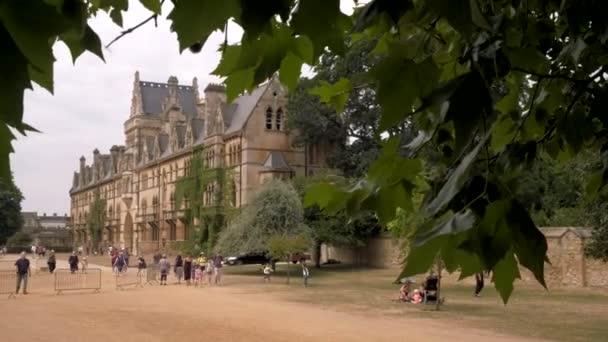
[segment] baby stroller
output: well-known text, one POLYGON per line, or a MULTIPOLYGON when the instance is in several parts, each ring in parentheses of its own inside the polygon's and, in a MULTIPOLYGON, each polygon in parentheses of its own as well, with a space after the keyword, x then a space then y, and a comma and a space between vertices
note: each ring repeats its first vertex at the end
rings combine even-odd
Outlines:
POLYGON ((438 300, 437 295, 438 294, 439 278, 435 275, 431 275, 429 276, 428 276, 424 284, 424 291, 423 302, 425 303, 429 301, 436 301, 438 300))

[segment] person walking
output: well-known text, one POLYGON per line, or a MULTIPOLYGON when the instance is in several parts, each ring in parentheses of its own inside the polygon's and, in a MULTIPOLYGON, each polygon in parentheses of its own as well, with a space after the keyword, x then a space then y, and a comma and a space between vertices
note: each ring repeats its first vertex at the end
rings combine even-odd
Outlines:
POLYGON ((215 280, 214 281, 215 285, 219 285, 221 284, 221 280, 223 263, 223 258, 219 252, 216 252, 215 256, 213 257, 214 275, 215 280))
POLYGON ((213 259, 209 259, 207 262, 205 267, 203 267, 204 271, 204 275, 206 280, 205 283, 209 286, 211 286, 213 281, 214 271, 214 264, 213 259))
POLYGON ((48 268, 50 273, 53 273, 56 267, 56 259, 54 250, 52 250, 49 252, 49 256, 47 262, 48 268))
POLYGON ((192 276, 192 270, 193 272, 192 266, 193 262, 192 257, 193 256, 189 255, 184 259, 184 279, 186 282, 187 286, 190 286, 190 284, 192 276))
POLYGON ((271 280, 271 276, 273 271, 270 265, 271 264, 266 264, 263 269, 264 278, 264 282, 270 282, 271 280))
POLYGON ((181 284, 181 280, 183 276, 184 271, 183 262, 181 255, 177 255, 176 259, 175 260, 174 273, 178 280, 177 284, 181 284))
POLYGON ((170 266, 170 264, 167 259, 166 255, 163 254, 159 262, 159 270, 161 275, 160 282, 161 285, 167 285, 167 276, 169 272, 170 266))
POLYGON ((114 267, 115 267, 118 273, 120 273, 124 271, 122 270, 126 271, 125 262, 125 257, 123 252, 121 251, 115 261, 114 267))
POLYGON ((69 257, 68 262, 70 269, 71 273, 75 273, 78 269, 79 259, 76 253, 76 251, 73 251, 71 256, 69 257))
POLYGON ((303 277, 304 287, 307 287, 308 285, 308 280, 310 276, 310 272, 306 265, 304 260, 301 261, 302 271, 303 277))
POLYGON ((475 274, 476 285, 475 288, 475 294, 474 292, 475 297, 480 297, 480 294, 482 290, 484 287, 484 274, 481 272, 475 274))
POLYGON ((124 252, 125 268, 128 269, 129 265, 129 259, 130 255, 127 247, 126 249, 125 247, 124 252))
POLYGON ((16 290, 16 294, 18 294, 22 283, 23 283, 23 293, 24 295, 28 294, 27 289, 28 279, 31 275, 30 261, 26 257, 26 252, 22 251, 19 259, 14 264, 16 268, 17 277, 16 290))
POLYGON ((145 260, 143 256, 139 256, 138 259, 138 271, 137 275, 140 276, 143 272, 143 271, 147 269, 147 266, 145 260))

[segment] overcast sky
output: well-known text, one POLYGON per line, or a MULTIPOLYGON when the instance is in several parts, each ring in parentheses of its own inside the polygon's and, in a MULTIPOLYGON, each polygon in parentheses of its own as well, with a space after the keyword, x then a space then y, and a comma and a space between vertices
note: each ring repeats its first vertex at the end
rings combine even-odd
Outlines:
MULTIPOLYGON (((202 51, 196 55, 186 51, 180 55, 175 34, 169 33, 170 22, 159 19, 157 27, 151 22, 116 42, 108 49, 104 49, 105 63, 96 56, 85 52, 73 65, 68 49, 61 43, 56 44, 54 53, 57 60, 54 67, 54 96, 39 87, 26 92, 24 121, 41 131, 42 134, 31 133, 26 137, 19 137, 14 144, 15 153, 10 156, 16 182, 25 197, 22 207, 24 211, 34 211, 60 214, 69 213, 69 192, 74 171, 78 169, 80 156, 84 154, 88 165, 92 159, 92 152, 96 147, 103 153, 107 153, 112 145, 124 144, 123 123, 129 117, 134 72, 139 69, 141 80, 147 81, 166 82, 170 75, 177 76, 181 84, 191 85, 193 77, 197 77, 201 92, 207 83, 221 81, 210 74, 220 60, 217 50, 225 37, 219 31, 212 35, 202 51)), ((105 45, 121 32, 121 28, 113 24, 106 15, 100 15, 89 23, 105 45)), ((124 28, 132 27, 151 15, 136 1, 130 1, 130 11, 124 15, 124 28)), ((236 25, 229 29, 229 43, 238 41, 242 32, 236 25)), ((353 1, 342 1, 343 11, 349 12, 353 1)), ((171 7, 167 3, 162 14, 168 13, 171 7)))

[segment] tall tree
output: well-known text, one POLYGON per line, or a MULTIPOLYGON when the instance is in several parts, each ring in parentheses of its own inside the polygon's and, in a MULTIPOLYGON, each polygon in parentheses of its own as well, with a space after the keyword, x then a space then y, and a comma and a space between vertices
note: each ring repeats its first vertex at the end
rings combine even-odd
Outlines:
POLYGON ((105 224, 106 212, 106 207, 107 205, 105 200, 101 198, 99 190, 96 190, 94 196, 94 201, 90 204, 88 216, 86 222, 87 230, 88 230, 91 243, 91 249, 95 251, 100 251, 100 244, 102 239, 102 235, 105 224))
POLYGON ((249 199, 248 203, 237 217, 229 223, 228 227, 220 234, 216 249, 224 253, 232 253, 267 252, 270 239, 277 236, 288 237, 304 233, 308 235, 308 230, 303 221, 303 208, 297 193, 290 184, 277 180, 266 182, 261 189, 249 199))
POLYGON ((7 241, 7 239, 20 230, 23 225, 23 218, 21 214, 21 203, 24 198, 21 192, 11 179, 10 181, 0 179, 0 245, 4 245, 7 241))
MULTIPOLYGON (((321 248, 322 244, 328 244, 333 246, 350 247, 354 248, 366 246, 370 238, 378 235, 382 229, 373 212, 362 212, 354 217, 348 217, 344 211, 331 215, 324 213, 318 205, 304 207, 304 222, 310 229, 312 239, 313 255, 313 260, 316 267, 321 267, 321 248)), ((307 188, 324 178, 318 175, 313 177, 297 177, 291 181, 303 202, 307 188)))

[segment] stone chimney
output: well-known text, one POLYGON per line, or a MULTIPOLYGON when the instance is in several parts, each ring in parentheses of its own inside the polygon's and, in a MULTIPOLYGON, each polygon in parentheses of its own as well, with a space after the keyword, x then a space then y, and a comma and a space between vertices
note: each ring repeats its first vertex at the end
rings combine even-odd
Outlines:
POLYGON ((98 149, 96 147, 93 152, 93 157, 94 159, 92 167, 93 176, 93 180, 94 182, 98 180, 98 176, 99 174, 98 170, 99 166, 100 153, 98 149))
POLYGON ((84 156, 81 156, 80 161, 79 183, 80 186, 84 185, 85 181, 85 170, 86 160, 84 156))
POLYGON ((57 215, 57 213, 53 213, 53 216, 56 217, 57 215))
POLYGON ((117 145, 113 145, 110 150, 111 160, 111 174, 114 174, 118 172, 118 167, 119 161, 118 157, 119 149, 117 145))

